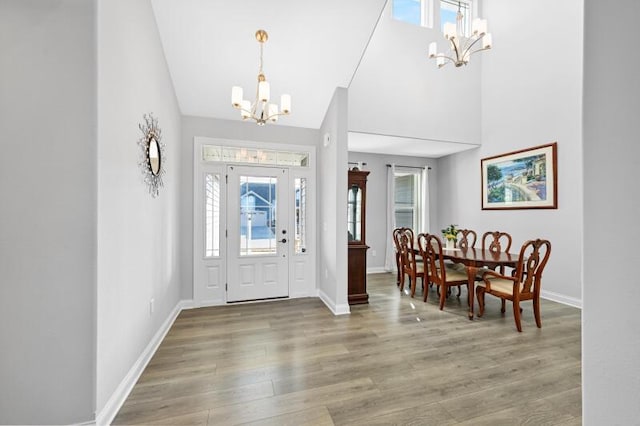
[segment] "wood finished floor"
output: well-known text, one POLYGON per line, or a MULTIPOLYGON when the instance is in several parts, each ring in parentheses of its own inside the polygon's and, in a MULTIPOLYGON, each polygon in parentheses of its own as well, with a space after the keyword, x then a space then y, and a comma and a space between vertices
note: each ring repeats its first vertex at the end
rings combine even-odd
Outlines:
POLYGON ((516 331, 509 301, 506 315, 501 317, 499 301, 488 295, 485 317, 469 321, 466 315, 466 290, 459 300, 453 296, 448 299, 444 311, 437 310, 435 290, 430 290, 427 304, 419 294, 413 299, 399 292, 392 274, 375 274, 368 277, 369 305, 352 306, 352 315, 333 316, 319 299, 311 298, 187 310, 180 314, 115 419, 113 424, 214 425, 380 425, 387 424, 436 425, 581 425, 581 310, 548 301, 541 303, 543 329, 536 329, 530 301, 524 305, 522 334, 516 331))

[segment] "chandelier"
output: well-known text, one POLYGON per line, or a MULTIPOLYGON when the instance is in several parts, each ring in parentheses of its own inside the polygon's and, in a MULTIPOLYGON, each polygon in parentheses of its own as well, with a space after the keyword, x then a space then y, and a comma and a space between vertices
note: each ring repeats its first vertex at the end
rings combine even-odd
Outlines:
POLYGON ((478 18, 473 19, 470 38, 465 36, 465 29, 464 18, 460 6, 459 1, 455 24, 450 22, 445 23, 443 31, 445 38, 450 42, 450 50, 447 54, 441 53, 437 53, 437 42, 432 42, 429 46, 429 58, 435 58, 437 66, 441 68, 449 62, 453 63, 457 67, 468 64, 471 55, 478 52, 490 49, 492 46, 492 41, 491 34, 487 33, 487 20, 478 18), (481 47, 477 44, 482 40, 481 47))
POLYGON ((276 122, 279 115, 286 115, 290 114, 291 108, 291 97, 287 94, 281 95, 280 112, 277 104, 269 103, 270 95, 270 88, 263 71, 263 48, 264 44, 268 39, 268 35, 266 31, 260 29, 255 34, 256 39, 260 44, 260 54, 259 67, 257 79, 256 100, 252 103, 248 100, 243 99, 243 91, 242 87, 236 86, 232 87, 232 104, 234 108, 239 109, 243 120, 251 119, 256 121, 258 125, 263 126, 269 121, 276 122))

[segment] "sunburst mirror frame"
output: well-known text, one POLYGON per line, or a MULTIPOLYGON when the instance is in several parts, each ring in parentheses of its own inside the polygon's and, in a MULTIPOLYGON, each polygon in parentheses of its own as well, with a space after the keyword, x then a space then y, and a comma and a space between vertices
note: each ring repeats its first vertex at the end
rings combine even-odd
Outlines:
POLYGON ((139 124, 142 135, 137 142, 141 150, 140 155, 139 166, 143 175, 144 183, 147 184, 149 192, 153 198, 159 196, 159 190, 163 185, 163 177, 166 172, 165 167, 166 160, 165 145, 162 141, 162 137, 161 130, 158 125, 158 120, 152 113, 143 115, 144 123, 139 124), (157 153, 157 160, 154 154, 157 153))

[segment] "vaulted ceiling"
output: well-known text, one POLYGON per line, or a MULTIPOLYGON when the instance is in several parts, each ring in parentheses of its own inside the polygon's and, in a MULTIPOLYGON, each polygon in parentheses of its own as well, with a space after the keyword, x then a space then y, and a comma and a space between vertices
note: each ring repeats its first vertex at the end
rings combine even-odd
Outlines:
POLYGON ((389 18, 391 0, 325 0, 321 1, 273 0, 268 2, 253 0, 231 1, 213 0, 152 0, 155 17, 181 111, 185 115, 239 120, 239 112, 231 107, 231 86, 243 86, 246 98, 251 99, 255 90, 259 59, 259 45, 254 36, 257 29, 265 29, 270 37, 264 47, 264 72, 271 85, 272 99, 278 99, 283 92, 292 96, 292 114, 281 119, 277 125, 319 129, 336 87, 349 87, 349 149, 360 151, 437 157, 477 146, 479 122, 472 119, 463 126, 451 127, 446 120, 448 108, 464 113, 479 106, 478 71, 448 69, 449 73, 438 72, 425 53, 430 37, 436 37, 436 31, 395 22, 389 18))

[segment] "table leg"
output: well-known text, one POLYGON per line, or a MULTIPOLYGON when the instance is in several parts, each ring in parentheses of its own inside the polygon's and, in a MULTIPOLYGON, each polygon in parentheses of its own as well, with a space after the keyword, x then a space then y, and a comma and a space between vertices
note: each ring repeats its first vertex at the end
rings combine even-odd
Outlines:
POLYGON ((474 296, 475 292, 474 289, 475 279, 478 268, 475 266, 467 266, 468 280, 468 295, 469 313, 468 311, 469 320, 473 320, 474 314, 474 296))

